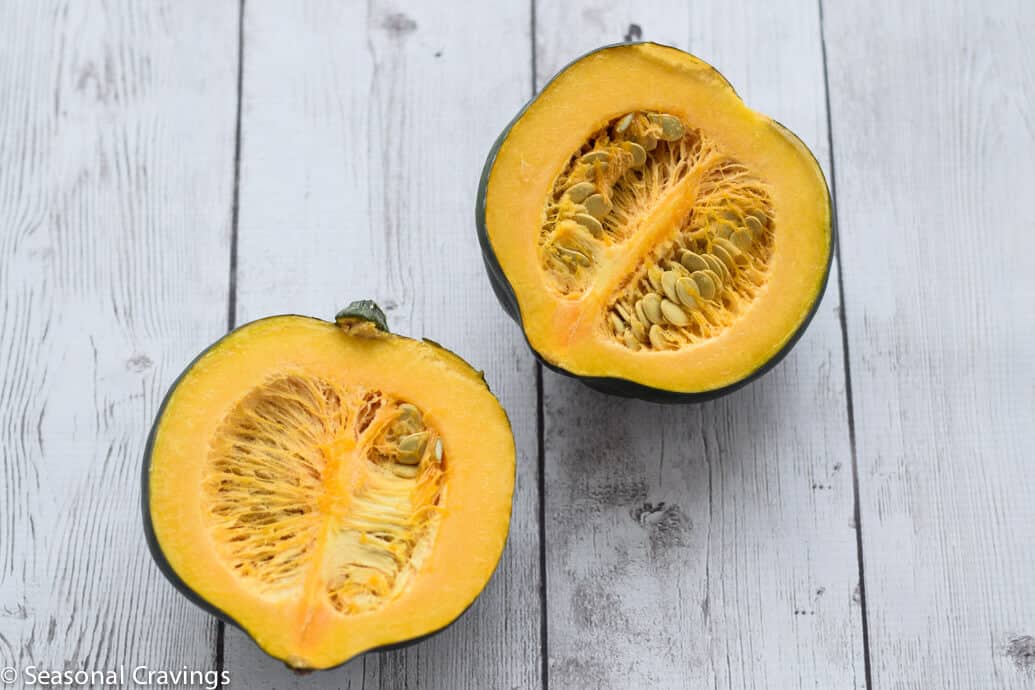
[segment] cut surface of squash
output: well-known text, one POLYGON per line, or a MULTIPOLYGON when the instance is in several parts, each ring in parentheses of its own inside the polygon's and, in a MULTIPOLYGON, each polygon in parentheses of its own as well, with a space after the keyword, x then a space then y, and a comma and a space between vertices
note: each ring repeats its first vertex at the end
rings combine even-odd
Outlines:
POLYGON ((153 430, 145 463, 145 522, 158 565, 192 598, 242 628, 267 652, 296 668, 328 668, 368 650, 405 643, 439 630, 462 613, 485 586, 502 552, 508 528, 514 477, 514 446, 507 417, 479 374, 457 356, 432 343, 391 335, 365 317, 340 316, 338 325, 300 316, 273 317, 239 328, 205 352, 187 370, 169 394, 153 430))
POLYGON ((488 160, 479 199, 479 232, 496 292, 520 321, 532 349, 550 366, 593 383, 614 382, 611 392, 682 400, 732 389, 775 362, 803 330, 822 293, 831 261, 833 237, 829 196, 821 170, 808 149, 781 125, 747 107, 714 68, 682 51, 653 44, 628 44, 599 49, 568 66, 529 104, 504 133, 488 160))

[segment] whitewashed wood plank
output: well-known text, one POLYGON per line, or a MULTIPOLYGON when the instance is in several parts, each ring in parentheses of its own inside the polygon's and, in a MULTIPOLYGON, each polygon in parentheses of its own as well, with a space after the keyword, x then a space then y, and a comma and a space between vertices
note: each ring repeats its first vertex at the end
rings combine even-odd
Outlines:
POLYGON ((0 398, 0 666, 101 670, 143 664, 156 668, 215 670, 215 622, 171 588, 148 556, 140 521, 140 469, 146 435, 163 393, 195 353, 225 331, 234 146, 237 7, 231 2, 125 2, 30 2, 0 3, 0 359, 4 364, 0 398))
POLYGON ((1035 482, 1031 464, 1035 442, 1035 309, 1035 224, 1029 211, 1030 183, 1035 177, 1035 56, 1030 39, 1035 27, 1035 7, 1029 2, 986 3, 929 1, 913 3, 871 2, 824 3, 842 255, 861 496, 861 516, 874 688, 1031 688, 1035 683, 1035 482))
POLYGON ((485 278, 473 227, 474 195, 484 158, 496 136, 531 92, 530 8, 527 4, 375 2, 367 6, 333 2, 295 4, 249 1, 246 6, 238 277, 238 322, 284 311, 330 317, 344 301, 371 296, 386 309, 393 331, 436 339, 485 371, 488 381, 509 412, 519 450, 517 487, 508 549, 493 581, 468 613, 449 630, 408 650, 367 656, 334 671, 299 678, 265 656, 238 631, 227 630, 225 662, 235 681, 245 687, 535 688, 540 682, 539 544, 537 515, 536 402, 534 367, 517 330, 501 312, 485 278))
MULTIPOLYGON (((813 324, 787 360, 765 378, 721 401, 690 407, 674 408, 608 398, 549 372, 545 373, 547 590, 550 683, 561 688, 865 688, 852 475, 835 268, 828 291, 813 324)), ((801 136, 825 166, 828 154, 818 7, 805 3, 774 6, 761 0, 732 7, 726 2, 664 3, 589 2, 578 8, 558 3, 537 10, 539 84, 582 52, 630 36, 687 48, 718 67, 750 105, 780 120, 801 136)))

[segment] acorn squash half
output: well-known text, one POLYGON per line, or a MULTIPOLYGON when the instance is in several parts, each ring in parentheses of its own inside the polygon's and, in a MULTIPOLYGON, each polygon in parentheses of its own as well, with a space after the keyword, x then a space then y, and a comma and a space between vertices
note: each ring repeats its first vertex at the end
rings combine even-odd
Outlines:
POLYGON ((830 197, 822 171, 805 145, 783 126, 746 106, 716 69, 677 48, 641 43, 609 46, 582 57, 561 71, 503 132, 490 153, 481 180, 476 211, 478 231, 490 280, 504 308, 521 324, 531 348, 545 364, 603 391, 665 402, 692 402, 729 392, 769 369, 789 350, 811 319, 826 285, 834 242, 830 197))
POLYGON ((376 305, 368 302, 351 304, 333 323, 295 315, 271 317, 240 327, 210 347, 191 364, 168 393, 152 429, 144 459, 143 518, 152 554, 166 576, 196 603, 245 631, 269 654, 298 669, 328 668, 366 651, 413 641, 443 628, 459 616, 485 587, 503 551, 508 529, 515 472, 515 450, 508 418, 477 370, 437 344, 390 334, 376 305))

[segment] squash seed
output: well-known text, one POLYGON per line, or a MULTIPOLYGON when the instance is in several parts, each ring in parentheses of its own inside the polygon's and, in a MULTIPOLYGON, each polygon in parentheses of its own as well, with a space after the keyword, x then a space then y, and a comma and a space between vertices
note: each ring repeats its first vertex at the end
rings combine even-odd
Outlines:
POLYGON ((710 275, 704 271, 697 271, 691 276, 698 288, 699 293, 704 299, 709 300, 714 299, 716 292, 716 283, 710 275))
POLYGON ((395 457, 395 461, 401 464, 420 464, 420 458, 423 453, 407 452, 400 451, 395 457))
POLYGON ((611 323, 615 332, 621 334, 625 329, 625 323, 618 314, 612 311, 609 315, 611 323))
POLYGON ((555 243, 554 248, 562 261, 568 264, 577 264, 585 268, 590 268, 593 264, 585 254, 577 249, 570 249, 555 243))
POLYGON ((683 265, 677 261, 669 259, 665 261, 665 266, 667 270, 671 270, 676 272, 680 276, 689 276, 690 272, 683 265))
POLYGON ((695 280, 689 277, 681 277, 676 283, 675 288, 678 301, 688 308, 696 308, 698 304, 698 299, 700 296, 700 291, 695 280))
POLYGON ((572 219, 590 231, 595 236, 599 236, 603 231, 603 227, 599 221, 594 216, 584 213, 576 213, 572 219))
POLYGON ((590 215, 601 221, 610 211, 613 205, 602 195, 598 193, 586 198, 582 203, 590 215))
POLYGON ((764 232, 764 227, 762 222, 754 215, 748 215, 745 219, 745 225, 755 239, 761 237, 764 232))
POLYGON ((419 467, 415 466, 403 465, 397 464, 392 467, 392 473, 401 478, 411 479, 417 477, 420 471, 419 467))
POLYGON ((399 420, 412 421, 419 425, 422 420, 422 416, 420 410, 414 405, 407 403, 403 403, 398 406, 399 420))
POLYGON ((649 332, 649 339, 653 348, 660 350, 664 350, 671 349, 676 343, 667 335, 662 327, 656 324, 652 326, 649 332))
POLYGON ((661 114, 657 119, 657 123, 661 128, 661 139, 671 142, 679 140, 684 136, 685 132, 684 126, 680 120, 674 116, 666 114, 661 114))
POLYGON ((715 238, 715 244, 724 248, 734 259, 741 251, 727 238, 715 238))
POLYGON ((747 221, 747 218, 754 218, 757 222, 761 229, 768 225, 769 219, 767 215, 763 210, 757 209, 751 209, 746 212, 746 216, 745 220, 750 224, 750 221, 747 221))
POLYGON ((630 321, 630 331, 637 340, 642 341, 647 340, 646 319, 641 322, 638 318, 630 321))
POLYGON ((674 325, 679 326, 685 326, 689 324, 689 319, 686 314, 680 306, 674 302, 667 299, 661 301, 660 309, 665 319, 674 325))
POLYGON ((679 278, 679 274, 671 270, 663 272, 661 281, 663 291, 668 299, 675 301, 679 298, 676 297, 675 284, 679 278))
MULTIPOLYGON (((749 250, 753 243, 752 232, 742 229, 734 232, 730 239, 733 245, 737 247, 740 251, 745 251, 749 250)), ((749 219, 754 220, 751 216, 749 219)))
POLYGON ((635 351, 641 349, 641 345, 638 339, 634 335, 631 331, 625 331, 623 335, 623 341, 626 346, 627 347, 635 351))
POLYGON ((636 323, 640 323, 643 327, 650 326, 650 321, 647 317, 643 305, 643 300, 642 298, 634 304, 634 309, 637 319, 636 323))
MULTIPOLYGON (((716 295, 721 293, 724 283, 728 283, 730 279, 728 272, 724 275, 721 275, 711 270, 707 270, 703 272, 710 277, 716 286, 716 295)), ((724 265, 722 269, 726 270, 724 265)))
POLYGON ((637 142, 646 152, 650 152, 656 149, 658 140, 657 138, 651 135, 644 135, 637 138, 637 142))
POLYGON ((595 150, 585 154, 580 158, 581 162, 590 164, 597 163, 607 163, 610 159, 610 155, 607 151, 595 150))
POLYGON ((399 452, 396 458, 397 463, 405 465, 419 465, 422 455, 411 452, 399 452))
POLYGON ((697 307, 698 303, 698 298, 701 297, 701 291, 698 287, 697 281, 690 277, 683 277, 676 281, 676 298, 683 306, 687 306, 691 308, 697 307))
POLYGON ((409 465, 414 465, 419 463, 424 453, 429 433, 425 431, 408 435, 399 440, 397 462, 409 465))
POLYGON ((715 284, 719 285, 732 279, 732 275, 729 270, 723 262, 711 254, 707 254, 703 257, 708 265, 708 269, 715 273, 721 280, 715 284))
POLYGON ((735 243, 729 240, 721 238, 716 239, 716 244, 726 250, 726 251, 732 258, 736 266, 741 267, 748 265, 750 261, 749 257, 738 248, 735 243))
POLYGON ((633 122, 634 114, 632 113, 628 113, 620 119, 615 127, 615 131, 617 134, 621 134, 625 132, 633 122))
POLYGON ((661 310, 661 297, 655 293, 649 293, 642 298, 643 310, 649 321, 654 324, 662 323, 664 320, 661 310))
POLYGON ((720 217, 729 222, 735 225, 739 225, 741 221, 740 215, 735 211, 728 208, 724 208, 719 214, 720 217))
POLYGON ((725 264, 731 273, 736 270, 736 264, 734 258, 725 247, 719 244, 715 244, 712 248, 712 254, 725 264))
POLYGON ((581 203, 588 197, 596 192, 596 187, 592 182, 584 181, 574 185, 567 190, 568 197, 575 203, 581 203))
POLYGON ((436 461, 441 462, 443 455, 443 445, 441 439, 437 439, 434 448, 434 454, 436 461))
POLYGON ((556 251, 562 259, 569 263, 573 263, 588 268, 592 263, 588 256, 579 251, 575 250, 559 245, 553 245, 556 251))
POLYGON ((399 442, 399 451, 404 452, 423 451, 429 435, 427 431, 422 431, 402 437, 399 442))
POLYGON ((659 292, 663 290, 663 288, 661 280, 663 273, 662 269, 654 264, 647 268, 647 277, 650 284, 654 290, 659 292))
POLYGON ((628 141, 622 143, 622 148, 627 151, 632 155, 632 167, 641 167, 646 161, 647 153, 643 146, 634 142, 628 141))
POLYGON ((709 267, 708 263, 699 255, 692 251, 684 250, 680 254, 680 263, 691 272, 705 269, 709 267))

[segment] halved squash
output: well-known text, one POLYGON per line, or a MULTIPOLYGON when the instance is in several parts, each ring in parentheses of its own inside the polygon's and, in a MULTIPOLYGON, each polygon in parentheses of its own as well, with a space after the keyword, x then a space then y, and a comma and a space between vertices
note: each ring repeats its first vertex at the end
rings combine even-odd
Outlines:
POLYGON ((772 367, 789 349, 813 315, 827 281, 834 242, 829 193, 821 169, 805 145, 782 125, 748 108, 716 69, 678 49, 640 42, 606 47, 582 57, 560 72, 505 130, 490 153, 482 177, 477 206, 478 232, 491 282, 503 306, 521 324, 532 350, 549 366, 607 392, 670 402, 698 401, 731 391, 772 367))
POLYGON ((443 628, 465 611, 488 582, 503 550, 508 530, 515 471, 515 449, 507 416, 477 370, 437 344, 387 333, 383 313, 372 303, 363 301, 340 312, 336 324, 294 315, 271 317, 240 327, 203 352, 186 370, 165 398, 148 442, 143 471, 143 517, 152 555, 168 578, 192 600, 245 631, 271 655, 298 669, 330 668, 366 651, 412 641, 443 628))

